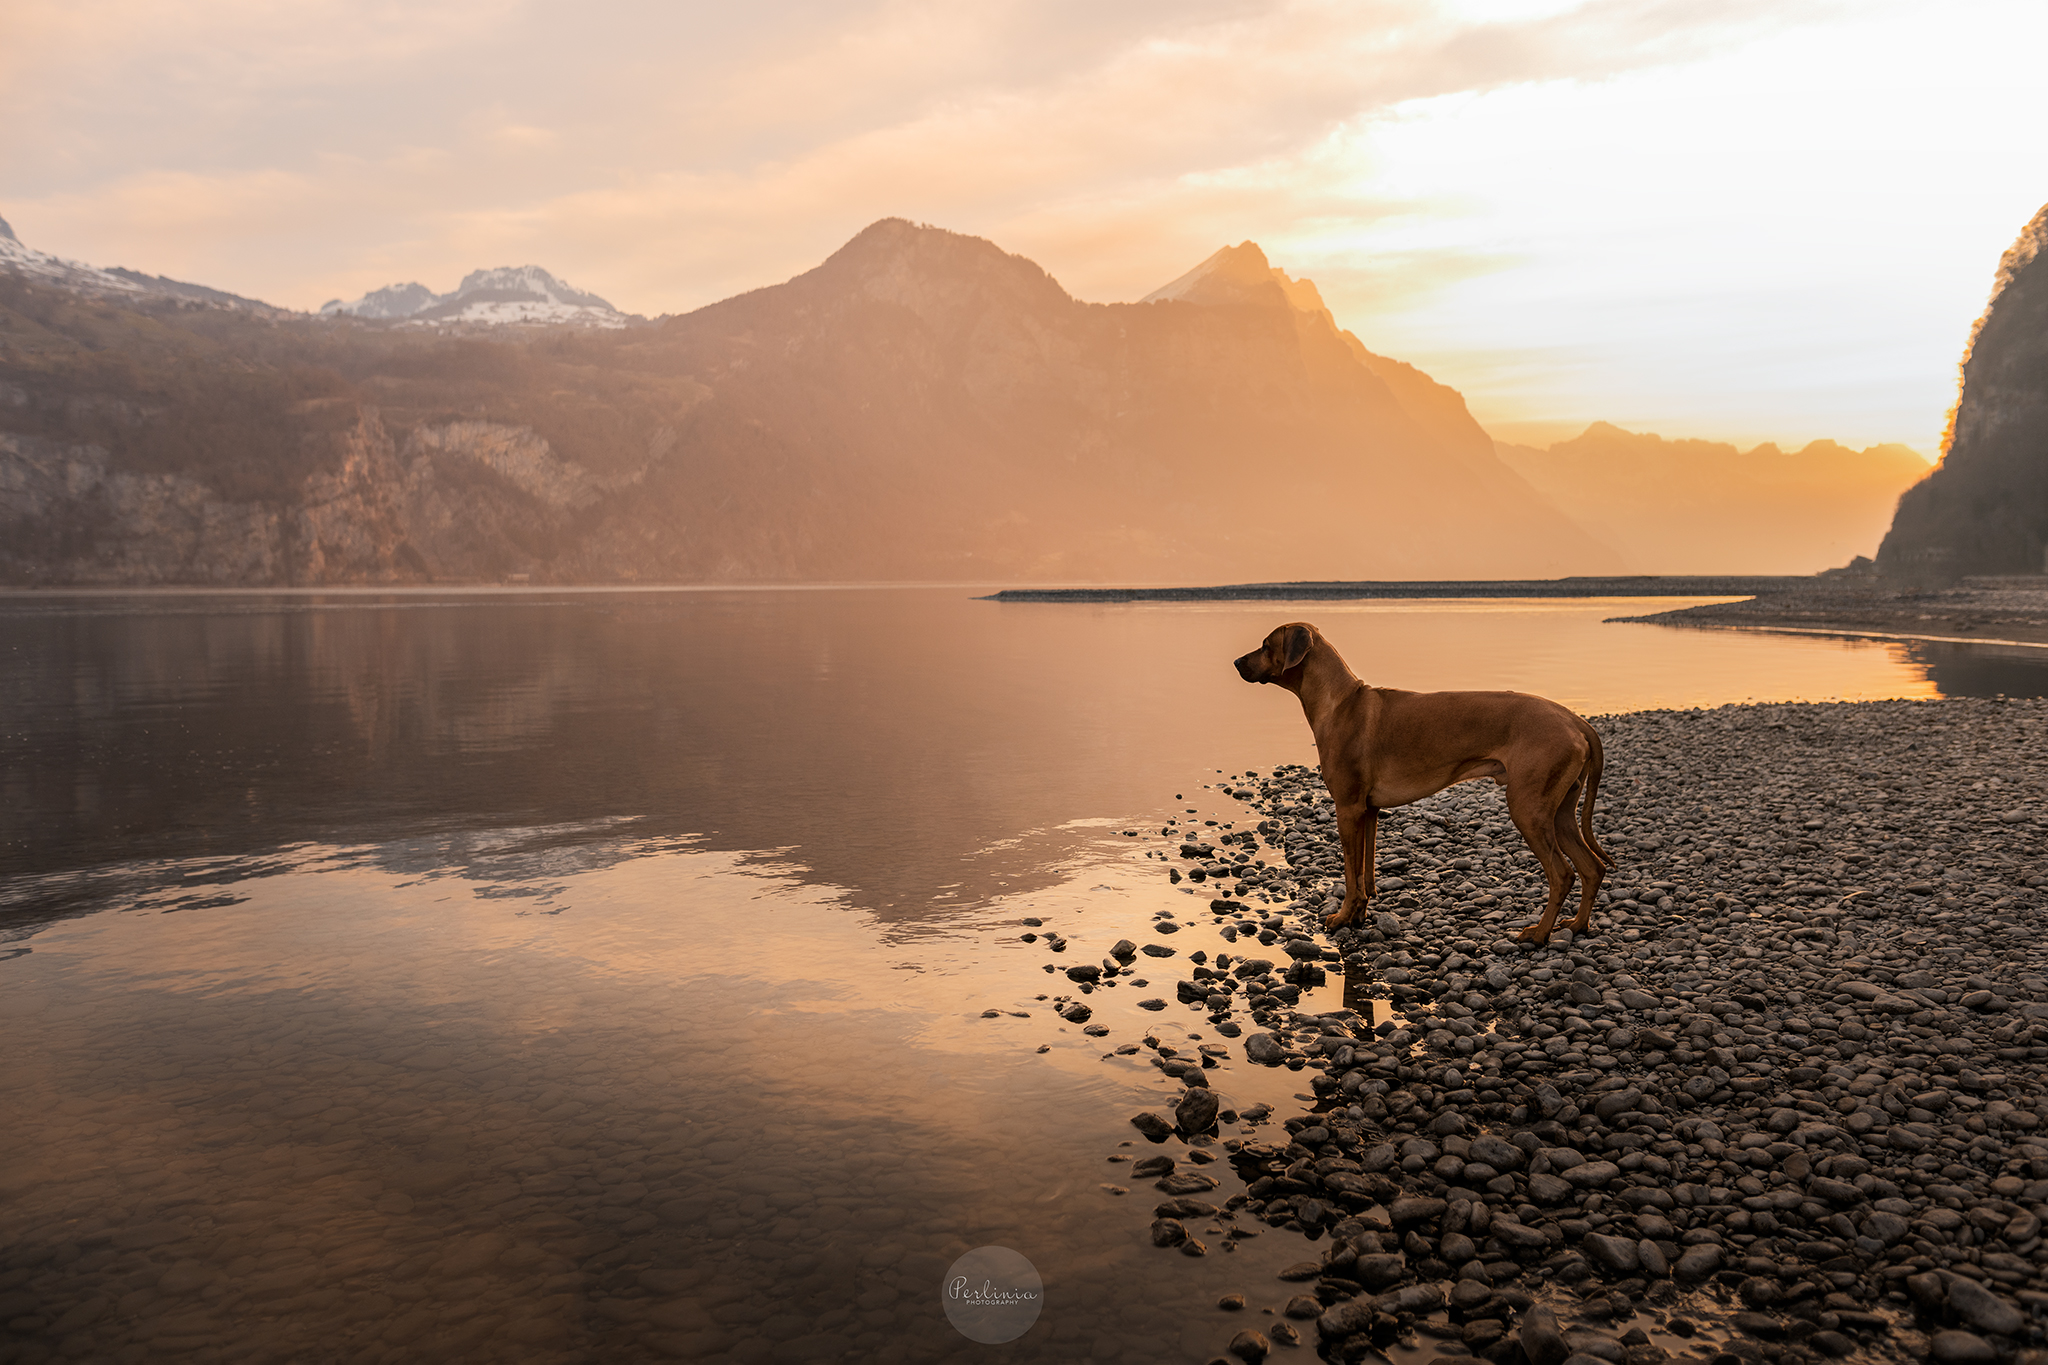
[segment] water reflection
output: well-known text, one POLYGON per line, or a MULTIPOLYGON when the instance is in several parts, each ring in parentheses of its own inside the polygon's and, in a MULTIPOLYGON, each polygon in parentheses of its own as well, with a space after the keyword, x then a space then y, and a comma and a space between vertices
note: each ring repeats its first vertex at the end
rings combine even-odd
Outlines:
POLYGON ((1060 830, 1076 817, 1144 811, 1194 772, 1305 758, 1308 733, 1286 697, 1240 683, 1225 663, 1282 617, 1314 615, 1371 681, 1410 687, 1510 687, 1540 692, 1587 712, 1744 699, 2041 692, 2048 670, 2027 661, 1892 644, 1601 624, 1641 604, 1581 602, 1050 605, 976 603, 959 589, 416 597, 0 598, 10 660, 0 693, 12 719, 0 757, 0 872, 18 876, 134 859, 224 856, 307 841, 387 840, 439 829, 548 825, 590 830, 619 819, 648 821, 644 833, 693 833, 726 850, 793 849, 809 875, 893 919, 1037 884, 1076 841, 1060 830))
MULTIPOLYGON (((965 1249, 994 1242, 1024 1249, 1047 1279, 1048 1320, 1014 1350, 1021 1360, 1199 1357, 1222 1289, 1279 1286, 1280 1238, 1198 1273, 1144 1245, 1147 1220, 1101 1188, 1130 1111, 1175 1088, 1140 1062, 1101 1053, 1149 1027, 1177 1039, 1187 1030, 1104 995, 1107 1045, 1063 1025, 1038 1002, 1037 958, 1013 934, 937 929, 889 946, 872 923, 769 864, 662 842, 563 847, 542 835, 485 848, 427 840, 398 848, 303 848, 279 859, 232 904, 181 914, 197 865, 130 877, 114 914, 42 932, 33 955, 8 964, 0 1022, 36 1046, 0 1078, 7 1113, 0 1254, 17 1339, 76 1358, 142 1360, 175 1353, 234 1360, 948 1359, 968 1354, 939 1311, 940 1271, 965 1249), (493 892, 523 883, 541 893, 517 909, 493 892)), ((1106 849, 1067 887, 1005 908, 1060 922, 1081 953, 1097 953, 1171 891, 1123 848, 1106 849)), ((1296 1081, 1258 1071, 1237 1102, 1248 1104, 1296 1081)))
POLYGON ((1921 670, 1942 696, 1990 697, 1995 696, 2032 697, 2048 694, 2048 649, 1976 645, 1905 644, 1900 652, 1921 670))

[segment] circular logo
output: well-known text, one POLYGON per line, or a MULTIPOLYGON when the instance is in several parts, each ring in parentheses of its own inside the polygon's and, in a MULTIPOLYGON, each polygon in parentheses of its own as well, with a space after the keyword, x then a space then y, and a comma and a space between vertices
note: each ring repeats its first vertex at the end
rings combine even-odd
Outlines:
POLYGON ((1037 1320, 1043 1301, 1042 1283, 1033 1263, 1016 1251, 1001 1246, 984 1246, 970 1251, 958 1258, 947 1272, 941 1287, 943 1309, 952 1325, 968 1339, 985 1344, 1004 1344, 1024 1335, 1037 1320))

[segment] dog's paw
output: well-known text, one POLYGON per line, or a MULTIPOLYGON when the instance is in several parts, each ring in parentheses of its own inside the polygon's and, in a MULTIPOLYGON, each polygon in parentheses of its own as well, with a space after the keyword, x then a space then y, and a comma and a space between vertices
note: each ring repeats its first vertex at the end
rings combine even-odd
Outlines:
POLYGON ((1548 934, 1540 932, 1540 926, 1531 925, 1516 936, 1519 941, 1533 943, 1540 945, 1547 943, 1548 934))

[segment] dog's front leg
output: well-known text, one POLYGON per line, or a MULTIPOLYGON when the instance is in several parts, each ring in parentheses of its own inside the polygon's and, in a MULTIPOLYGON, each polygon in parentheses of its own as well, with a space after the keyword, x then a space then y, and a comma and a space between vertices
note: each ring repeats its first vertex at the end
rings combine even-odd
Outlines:
POLYGON ((1337 816, 1345 868, 1345 896, 1339 911, 1325 921, 1325 930, 1329 931, 1354 923, 1373 895, 1376 829, 1379 812, 1371 807, 1355 809, 1339 806, 1337 816))

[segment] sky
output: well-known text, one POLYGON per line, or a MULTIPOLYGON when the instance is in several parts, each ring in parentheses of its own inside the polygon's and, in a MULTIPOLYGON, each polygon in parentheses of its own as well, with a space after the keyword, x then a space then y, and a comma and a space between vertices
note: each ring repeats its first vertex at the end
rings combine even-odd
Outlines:
POLYGON ((1135 300, 1225 244, 1255 239, 1277 265, 1315 280, 1342 326, 1457 388, 1496 436, 1545 444, 1598 419, 1675 438, 1908 443, 1932 457, 1955 392, 1957 362, 2002 252, 2048 196, 2048 156, 2036 93, 2048 8, 2032 0, 764 0, 743 5, 643 0, 8 0, 0 16, 0 211, 27 244, 73 259, 166 274, 301 309, 409 279, 446 291, 474 267, 535 263, 633 313, 680 312, 803 272, 873 220, 894 215, 984 237, 1040 263, 1079 299, 1135 300))

